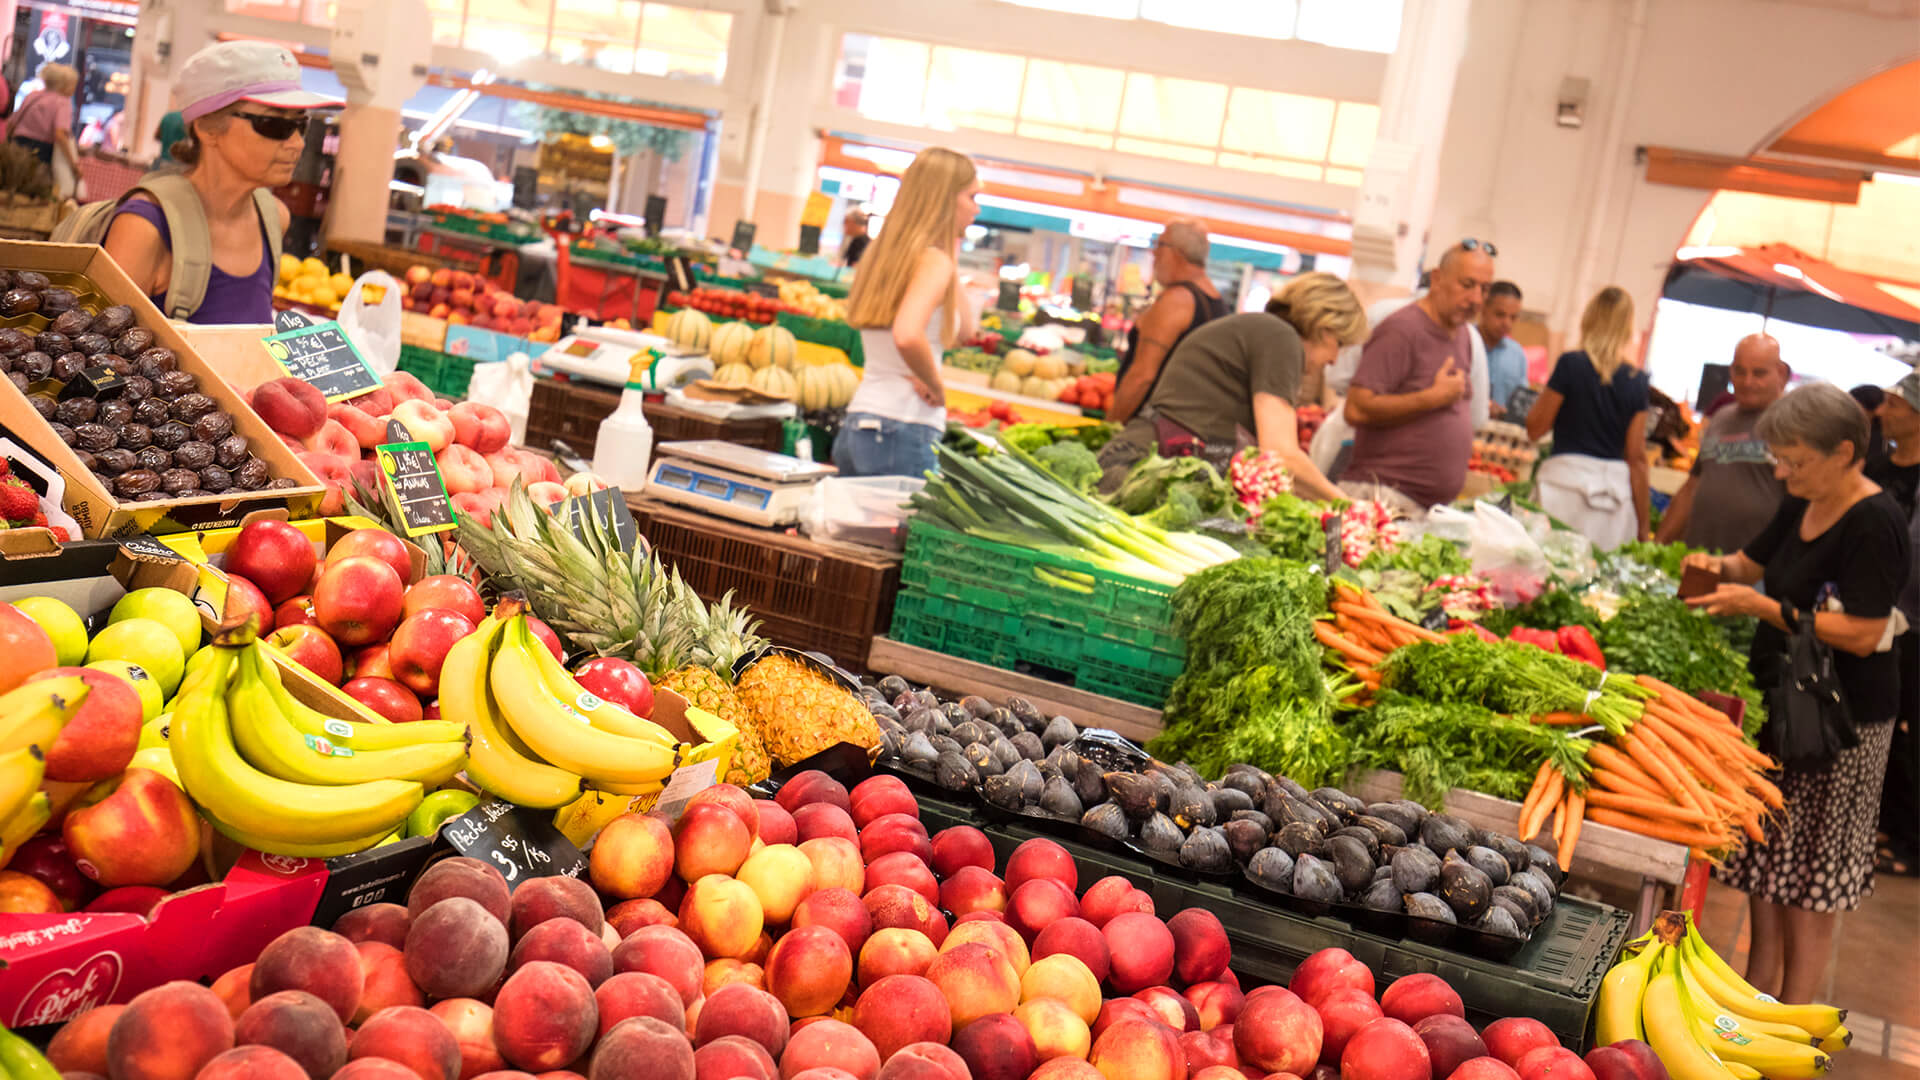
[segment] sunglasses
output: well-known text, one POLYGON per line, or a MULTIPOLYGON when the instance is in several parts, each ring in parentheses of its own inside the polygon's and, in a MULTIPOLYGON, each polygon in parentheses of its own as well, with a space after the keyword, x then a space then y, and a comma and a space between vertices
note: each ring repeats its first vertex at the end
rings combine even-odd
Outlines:
POLYGON ((1462 250, 1470 252, 1478 251, 1483 252, 1490 258, 1498 257, 1498 248, 1490 242, 1485 242, 1472 238, 1464 238, 1459 242, 1459 246, 1462 250))
POLYGON ((244 112, 235 112, 233 116, 247 121, 255 133, 268 140, 277 142, 286 140, 297 134, 303 134, 307 127, 308 119, 305 115, 292 117, 244 112))

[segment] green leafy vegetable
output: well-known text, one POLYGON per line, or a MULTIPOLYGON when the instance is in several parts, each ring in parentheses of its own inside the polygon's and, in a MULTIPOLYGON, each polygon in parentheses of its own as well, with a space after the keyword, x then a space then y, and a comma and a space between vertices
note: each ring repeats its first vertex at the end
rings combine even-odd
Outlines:
POLYGON ((1260 517, 1253 524, 1252 535, 1275 556, 1306 562, 1318 561, 1324 553, 1326 541, 1319 511, 1313 504, 1291 493, 1283 493, 1270 499, 1263 505, 1260 517))
POLYGON ((1438 811, 1450 789, 1460 788, 1517 801, 1525 797, 1542 757, 1549 757, 1566 776, 1584 772, 1584 755, 1591 741, 1571 735, 1566 729, 1501 715, 1473 703, 1428 701, 1386 689, 1377 696, 1372 707, 1350 718, 1344 730, 1354 748, 1353 770, 1388 769, 1403 773, 1405 796, 1438 811))
POLYGON ((1745 732, 1752 740, 1764 718, 1763 698, 1754 686, 1746 658, 1729 643, 1727 630, 1716 620, 1674 598, 1643 594, 1632 597, 1614 618, 1600 625, 1596 634, 1611 667, 1617 670, 1650 675, 1691 694, 1708 691, 1736 696, 1746 701, 1745 732))
POLYGON ((1521 718, 1557 712, 1587 716, 1613 734, 1624 733, 1642 713, 1641 701, 1651 695, 1628 676, 1603 673, 1583 663, 1527 645, 1506 641, 1490 642, 1469 633, 1447 638, 1444 643, 1416 643, 1393 651, 1378 665, 1383 687, 1435 702, 1462 702, 1521 718))
POLYGON ((1166 499, 1159 507, 1144 515, 1146 520, 1163 529, 1175 531, 1189 529, 1205 516, 1191 490, 1183 487, 1175 487, 1170 490, 1166 499))
POLYGON ((1691 549, 1683 543, 1658 544, 1640 541, 1630 541, 1614 549, 1610 554, 1627 558, 1660 570, 1670 577, 1677 579, 1682 575, 1682 561, 1691 549))
POLYGON ((1401 545, 1391 551, 1376 549, 1362 561, 1361 568, 1376 570, 1399 569, 1411 571, 1420 575, 1427 583, 1443 576, 1468 574, 1472 572, 1472 563, 1454 543, 1427 533, 1414 542, 1401 545))
POLYGON ((1055 440, 1053 427, 1049 425, 1026 423, 1017 423, 1009 426, 999 433, 999 437, 1007 446, 1033 453, 1054 444, 1055 440))
POLYGON ((1090 493, 1101 477, 1103 471, 1093 452, 1080 442, 1072 441, 1052 442, 1032 452, 1038 464, 1057 479, 1083 493, 1090 493))
POLYGON ((1555 630, 1564 625, 1580 625, 1596 631, 1601 621, 1598 613, 1573 592, 1558 588, 1551 588, 1525 604, 1511 608, 1497 609, 1486 614, 1480 624, 1496 635, 1506 637, 1517 626, 1546 630, 1555 630))
POLYGON ((1187 490, 1205 515, 1235 512, 1238 505, 1231 486, 1209 462, 1197 457, 1164 458, 1151 454, 1132 468, 1110 500, 1115 507, 1129 514, 1144 514, 1163 504, 1175 488, 1187 490))

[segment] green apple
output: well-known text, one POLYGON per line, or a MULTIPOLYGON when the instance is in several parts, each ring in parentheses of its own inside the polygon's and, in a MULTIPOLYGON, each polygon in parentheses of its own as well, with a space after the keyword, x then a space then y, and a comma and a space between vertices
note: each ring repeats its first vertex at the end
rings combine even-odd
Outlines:
POLYGON ((59 600, 50 597, 36 596, 13 601, 13 606, 41 627, 48 635, 55 649, 59 666, 67 667, 79 665, 86 655, 88 639, 84 622, 70 606, 59 600))
POLYGON ((168 747, 170 713, 163 713, 146 721, 141 728, 136 750, 168 747))
POLYGON ((202 641, 202 623, 198 609, 187 595, 170 588, 150 587, 131 591, 114 604, 109 615, 109 625, 137 618, 151 619, 167 627, 178 640, 183 658, 195 655, 202 641))
POLYGON ((434 835, 445 821, 465 813, 479 804, 479 798, 471 792, 455 788, 450 788, 428 794, 408 817, 405 823, 405 832, 409 837, 434 835))
POLYGON ((89 663, 103 660, 125 660, 139 665, 151 675, 164 695, 170 696, 183 678, 185 657, 177 636, 169 626, 151 619, 131 618, 112 623, 94 637, 88 652, 89 663))
POLYGON ((151 723, 161 714, 166 698, 156 681, 143 666, 123 660, 98 660, 85 666, 117 675, 129 682, 138 694, 142 707, 143 723, 151 723))

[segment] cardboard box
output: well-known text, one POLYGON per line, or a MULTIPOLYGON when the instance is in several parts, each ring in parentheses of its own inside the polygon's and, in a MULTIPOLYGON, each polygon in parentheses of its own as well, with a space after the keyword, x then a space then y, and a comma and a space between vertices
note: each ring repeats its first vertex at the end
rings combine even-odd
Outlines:
POLYGON ((155 343, 175 351, 181 369, 197 377, 202 390, 235 418, 235 431, 248 439, 254 454, 266 463, 272 476, 295 479, 296 487, 147 502, 123 502, 115 498, 31 406, 25 395, 9 382, 0 387, 0 424, 54 465, 65 481, 64 505, 88 538, 109 538, 235 524, 249 511, 272 507, 286 509, 295 517, 309 516, 317 507, 325 488, 247 404, 239 391, 200 356, 179 329, 169 322, 109 256, 98 246, 0 240, 0 266, 85 277, 100 295, 134 310, 137 325, 154 333, 155 343))

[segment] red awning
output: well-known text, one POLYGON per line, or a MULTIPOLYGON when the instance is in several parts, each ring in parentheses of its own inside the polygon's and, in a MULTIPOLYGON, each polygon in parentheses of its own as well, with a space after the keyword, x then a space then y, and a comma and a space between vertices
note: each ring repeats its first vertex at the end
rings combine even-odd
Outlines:
POLYGON ((1679 260, 1713 272, 1719 276, 1785 292, 1810 292, 1837 303, 1920 324, 1920 308, 1882 289, 1874 278, 1837 267, 1783 243, 1756 247, 1681 249, 1679 260))

